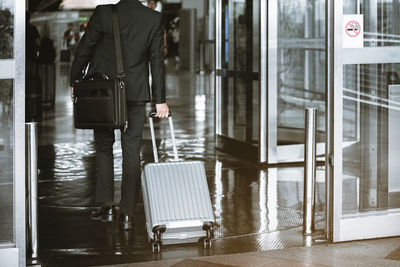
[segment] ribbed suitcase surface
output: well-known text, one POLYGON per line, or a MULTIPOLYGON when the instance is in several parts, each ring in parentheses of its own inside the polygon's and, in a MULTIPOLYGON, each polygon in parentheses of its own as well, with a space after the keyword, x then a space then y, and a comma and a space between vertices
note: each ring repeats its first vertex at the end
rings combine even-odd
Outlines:
POLYGON ((149 114, 149 120, 153 149, 153 154, 155 163, 150 163, 146 165, 142 173, 142 189, 146 221, 146 230, 154 252, 157 248, 159 252, 162 244, 188 243, 196 242, 203 237, 204 248, 211 247, 214 228, 216 227, 204 166, 202 162, 183 162, 179 160, 175 138, 172 116, 169 114, 169 121, 175 161, 173 162, 159 163, 154 129, 153 118, 157 114, 153 112, 149 114))
POLYGON ((207 236, 202 227, 204 222, 214 222, 214 217, 205 172, 204 166, 202 162, 171 162, 169 163, 152 163, 146 165, 142 175, 142 183, 144 195, 145 209, 148 224, 147 227, 149 237, 152 237, 152 230, 154 226, 161 225, 165 225, 167 229, 163 236, 163 244, 173 243, 196 242, 200 237, 207 236))
POLYGON ((213 220, 213 214, 205 174, 204 165, 200 162, 180 162, 178 163, 156 163, 147 165, 145 171, 151 207, 154 212, 152 214, 154 222, 166 222, 182 220, 213 220))

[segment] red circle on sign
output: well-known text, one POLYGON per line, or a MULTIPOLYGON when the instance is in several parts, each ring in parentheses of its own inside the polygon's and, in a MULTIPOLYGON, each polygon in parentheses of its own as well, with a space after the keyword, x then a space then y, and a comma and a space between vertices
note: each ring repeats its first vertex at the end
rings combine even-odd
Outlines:
POLYGON ((361 30, 361 25, 356 21, 351 21, 347 23, 345 29, 347 35, 351 37, 356 37, 360 34, 361 30))

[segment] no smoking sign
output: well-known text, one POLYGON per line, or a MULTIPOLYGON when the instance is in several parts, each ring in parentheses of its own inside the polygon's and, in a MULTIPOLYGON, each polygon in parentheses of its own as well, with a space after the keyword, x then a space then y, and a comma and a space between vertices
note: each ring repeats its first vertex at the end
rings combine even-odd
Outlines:
POLYGON ((346 32, 348 36, 352 37, 356 37, 360 34, 361 30, 361 25, 356 21, 351 21, 347 23, 346 28, 346 32))
POLYGON ((344 24, 343 37, 343 48, 362 48, 363 46, 364 40, 363 35, 363 15, 355 14, 353 15, 343 15, 344 21, 343 26, 344 24))

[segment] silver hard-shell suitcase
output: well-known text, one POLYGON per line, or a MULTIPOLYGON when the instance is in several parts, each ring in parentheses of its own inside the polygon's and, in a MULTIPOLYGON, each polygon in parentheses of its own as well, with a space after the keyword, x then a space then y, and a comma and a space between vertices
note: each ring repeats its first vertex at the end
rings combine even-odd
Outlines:
POLYGON ((162 244, 173 244, 198 242, 202 237, 204 240, 204 247, 211 247, 211 242, 215 225, 215 221, 203 163, 199 161, 184 162, 179 160, 175 141, 175 137, 172 116, 168 117, 171 132, 175 161, 160 163, 158 160, 158 155, 155 138, 153 119, 155 113, 150 113, 149 118, 155 163, 147 163, 142 173, 142 190, 146 221, 146 231, 153 250, 160 250, 162 244))

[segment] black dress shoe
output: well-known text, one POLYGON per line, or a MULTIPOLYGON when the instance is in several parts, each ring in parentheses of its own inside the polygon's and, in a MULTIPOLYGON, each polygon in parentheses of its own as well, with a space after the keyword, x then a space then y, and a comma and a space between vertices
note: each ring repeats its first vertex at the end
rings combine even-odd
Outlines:
POLYGON ((119 222, 121 230, 132 230, 134 226, 134 224, 133 217, 122 213, 121 214, 119 218, 119 222))
POLYGON ((116 211, 115 206, 110 206, 112 207, 106 206, 100 206, 99 208, 91 213, 90 218, 93 220, 99 220, 103 222, 110 222, 115 220, 116 218, 116 211))

